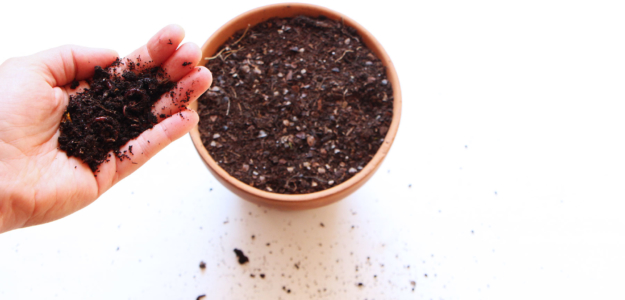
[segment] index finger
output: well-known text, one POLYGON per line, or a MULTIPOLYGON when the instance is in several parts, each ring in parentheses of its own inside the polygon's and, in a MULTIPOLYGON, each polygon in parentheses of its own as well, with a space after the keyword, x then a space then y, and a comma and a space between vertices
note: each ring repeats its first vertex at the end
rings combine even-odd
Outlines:
MULTIPOLYGON (((113 67, 114 72, 122 73, 129 68, 129 61, 139 67, 134 69, 137 72, 148 67, 159 66, 169 58, 177 50, 178 46, 184 38, 184 29, 178 25, 172 24, 165 27, 158 32, 144 45, 134 51, 121 60, 121 64, 117 67, 113 67)), ((77 85, 65 90, 70 95, 80 92, 89 87, 88 82, 82 81, 77 85)), ((100 64, 103 68, 113 63, 114 58, 105 64, 100 64)), ((62 85, 69 84, 72 80, 64 81, 62 85)), ((90 69, 90 75, 93 75, 93 65, 90 69)), ((85 76, 81 76, 78 80, 83 80, 85 76)))
POLYGON ((183 28, 178 25, 173 24, 165 27, 152 37, 147 43, 125 57, 122 62, 126 64, 128 60, 142 67, 146 67, 159 66, 164 62, 174 53, 185 36, 183 28))

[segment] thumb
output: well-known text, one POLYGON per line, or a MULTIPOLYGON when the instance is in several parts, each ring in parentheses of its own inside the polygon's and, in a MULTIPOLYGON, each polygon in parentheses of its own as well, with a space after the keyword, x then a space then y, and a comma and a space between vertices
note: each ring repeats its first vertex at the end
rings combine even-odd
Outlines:
POLYGON ((37 53, 27 58, 35 67, 38 73, 42 75, 48 84, 53 87, 64 86, 75 80, 83 80, 93 75, 95 66, 100 66, 105 67, 113 63, 118 56, 117 52, 113 50, 83 47, 74 45, 66 45, 37 53))

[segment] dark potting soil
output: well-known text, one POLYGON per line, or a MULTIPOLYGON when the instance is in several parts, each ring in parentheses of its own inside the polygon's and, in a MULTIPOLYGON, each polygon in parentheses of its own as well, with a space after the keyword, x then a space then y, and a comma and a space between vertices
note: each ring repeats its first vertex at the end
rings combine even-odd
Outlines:
MULTIPOLYGON (((60 124, 59 148, 66 152, 68 156, 74 156, 79 158, 89 166, 95 173, 101 163, 110 159, 109 151, 113 151, 117 159, 129 158, 128 154, 134 155, 131 145, 128 150, 120 150, 128 141, 138 136, 144 131, 153 127, 157 122, 157 118, 152 111, 154 103, 166 92, 174 93, 175 82, 170 82, 166 73, 160 67, 142 68, 140 62, 136 64, 129 60, 125 62, 125 71, 119 73, 117 69, 122 67, 122 60, 118 59, 111 65, 105 69, 96 65, 94 76, 88 80, 89 88, 70 97, 69 103, 60 124)), ((75 88, 76 84, 72 83, 71 88, 75 88)))
POLYGON ((215 78, 213 87, 200 97, 198 107, 200 118, 199 128, 203 144, 216 162, 233 177, 262 190, 286 194, 309 193, 329 188, 354 176, 371 160, 383 142, 393 116, 393 91, 381 61, 364 45, 356 30, 336 21, 322 17, 315 19, 303 16, 290 19, 273 19, 239 32, 232 36, 206 64, 215 78))

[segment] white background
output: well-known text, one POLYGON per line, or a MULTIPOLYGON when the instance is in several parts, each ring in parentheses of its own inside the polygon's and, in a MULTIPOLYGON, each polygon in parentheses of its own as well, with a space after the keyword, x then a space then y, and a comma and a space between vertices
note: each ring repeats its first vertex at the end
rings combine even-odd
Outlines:
MULTIPOLYGON (((210 175, 186 135, 87 208, 58 222, 0 234, 0 299, 194 299, 204 293, 208 299, 574 299, 624 298, 625 242, 625 150, 625 8, 620 1, 442 1, 428 2, 331 0, 314 2, 350 16, 374 34, 391 56, 401 80, 403 99, 402 121, 394 146, 378 172, 365 186, 345 200, 321 209, 296 212, 277 211, 247 203, 225 189, 210 175), (252 261, 240 267, 231 249, 242 248, 252 261), (199 261, 206 261, 206 271, 198 269, 199 261)), ((116 49, 122 56, 136 49, 167 23, 178 23, 186 29, 186 41, 201 44, 221 25, 242 12, 274 1, 180 1, 3 1, 0 5, 0 61, 68 43, 116 49)))

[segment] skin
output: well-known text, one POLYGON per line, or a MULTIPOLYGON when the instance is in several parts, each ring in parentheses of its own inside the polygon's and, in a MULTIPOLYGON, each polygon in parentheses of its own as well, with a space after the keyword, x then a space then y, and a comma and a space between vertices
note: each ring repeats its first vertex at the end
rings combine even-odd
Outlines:
MULTIPOLYGON (((68 45, 38 53, 30 56, 9 59, 0 65, 0 233, 19 228, 41 224, 62 218, 87 206, 118 182, 136 170, 162 149, 191 130, 199 120, 197 113, 182 106, 173 106, 168 92, 154 107, 154 112, 158 113, 164 107, 171 117, 160 119, 159 123, 122 147, 126 149, 132 144, 134 155, 122 161, 116 159, 103 163, 97 176, 79 159, 67 156, 65 152, 58 150, 59 125, 70 96, 88 85, 84 80, 93 75, 95 65, 108 66, 118 57, 116 51, 68 45), (80 81, 80 87, 74 91, 68 85, 74 80, 80 81)), ((142 62, 152 61, 151 66, 161 65, 173 81, 178 81, 178 87, 186 89, 176 95, 191 91, 191 103, 210 87, 212 75, 205 67, 195 67, 201 59, 201 51, 197 45, 189 43, 178 46, 184 37, 184 30, 176 25, 169 25, 161 30, 144 45, 126 57, 135 61, 139 56, 142 62), (192 63, 183 67, 183 61, 192 63)), ((185 99, 173 98, 178 102, 185 99)))

